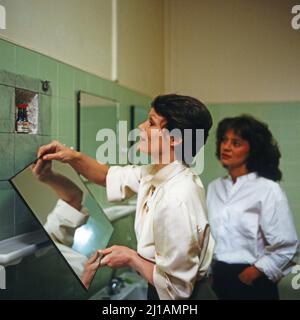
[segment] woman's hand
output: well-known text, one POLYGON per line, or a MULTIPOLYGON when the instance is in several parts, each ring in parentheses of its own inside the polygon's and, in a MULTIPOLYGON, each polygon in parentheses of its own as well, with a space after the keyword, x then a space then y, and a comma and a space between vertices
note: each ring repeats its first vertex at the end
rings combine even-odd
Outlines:
POLYGON ((100 265, 101 259, 103 255, 98 251, 86 262, 83 275, 82 274, 81 280, 86 288, 89 288, 91 282, 94 276, 100 265))
POLYGON ((42 157, 42 160, 57 160, 64 163, 70 163, 75 160, 78 156, 79 154, 80 153, 76 151, 70 148, 69 148, 57 141, 52 141, 51 143, 43 146, 39 148, 38 153, 38 158, 42 157))
POLYGON ((108 266, 112 268, 118 268, 122 267, 131 266, 134 259, 137 255, 137 252, 127 247, 123 246, 113 246, 111 247, 100 251, 104 256, 101 261, 101 266, 108 266))
POLYGON ((52 171, 52 161, 45 161, 39 158, 36 163, 31 167, 33 175, 40 181, 46 184, 52 188, 59 198, 67 203, 74 208, 79 211, 82 209, 83 191, 71 180, 67 177, 60 174, 52 171))
POLYGON ((32 172, 33 174, 39 181, 47 183, 53 176, 52 165, 51 161, 43 161, 42 159, 38 159, 36 163, 31 166, 32 172))
POLYGON ((64 145, 57 141, 52 141, 51 143, 40 147, 38 151, 38 157, 45 161, 56 160, 71 165, 76 172, 82 175, 90 181, 102 186, 106 186, 106 179, 109 168, 106 164, 97 163, 98 161, 82 153, 67 147, 64 145))
POLYGON ((263 275, 264 274, 260 271, 254 266, 250 266, 245 269, 239 274, 239 278, 241 282, 247 285, 252 285, 254 280, 255 280, 263 275))
POLYGON ((155 263, 145 259, 139 255, 136 251, 124 246, 116 246, 116 245, 109 248, 102 250, 97 250, 105 256, 101 260, 100 266, 108 266, 112 268, 116 268, 125 267, 129 266, 135 270, 151 284, 154 285, 153 274, 155 263))

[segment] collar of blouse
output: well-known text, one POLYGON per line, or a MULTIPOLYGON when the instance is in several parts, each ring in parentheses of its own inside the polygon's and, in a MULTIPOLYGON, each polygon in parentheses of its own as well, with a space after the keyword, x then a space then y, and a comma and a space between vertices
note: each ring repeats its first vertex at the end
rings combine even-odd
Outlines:
POLYGON ((177 160, 176 160, 162 168, 156 172, 154 172, 154 165, 145 166, 143 169, 143 176, 146 182, 151 182, 151 184, 155 187, 156 187, 168 181, 178 174, 188 168, 187 167, 187 166, 181 162, 177 160))

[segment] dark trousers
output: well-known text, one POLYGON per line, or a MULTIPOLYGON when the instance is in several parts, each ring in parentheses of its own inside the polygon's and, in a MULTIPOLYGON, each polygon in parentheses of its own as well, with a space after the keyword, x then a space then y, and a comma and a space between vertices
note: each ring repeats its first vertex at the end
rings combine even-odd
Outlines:
POLYGON ((160 300, 159 297, 158 293, 157 292, 155 287, 149 283, 148 284, 147 299, 148 300, 160 300))
POLYGON ((247 285, 241 282, 238 276, 244 269, 250 266, 246 264, 229 264, 222 262, 218 261, 214 261, 212 265, 212 269, 213 281, 212 287, 216 294, 219 300, 278 300, 279 298, 278 289, 276 284, 271 281, 264 275, 258 278, 254 281, 252 285, 247 285))

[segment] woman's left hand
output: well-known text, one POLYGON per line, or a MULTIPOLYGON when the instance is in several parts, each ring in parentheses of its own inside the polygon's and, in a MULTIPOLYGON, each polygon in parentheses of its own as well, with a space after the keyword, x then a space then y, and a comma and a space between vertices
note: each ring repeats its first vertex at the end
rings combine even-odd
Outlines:
POLYGON ((262 272, 258 270, 255 266, 250 266, 245 269, 239 274, 239 278, 241 282, 247 285, 252 285, 253 283, 253 281, 262 276, 262 272))
POLYGON ((94 276, 100 265, 100 264, 102 256, 98 251, 86 262, 83 274, 81 278, 81 280, 86 288, 89 288, 91 282, 94 276))
POLYGON ((136 251, 124 246, 117 246, 115 245, 111 247, 100 251, 104 256, 101 261, 101 266, 108 266, 112 268, 118 268, 122 267, 131 266, 131 264, 134 258, 137 254, 136 251))
POLYGON ((38 159, 36 163, 31 166, 32 172, 33 174, 39 181, 47 183, 47 181, 53 177, 52 164, 52 162, 50 161, 43 161, 42 159, 38 159))

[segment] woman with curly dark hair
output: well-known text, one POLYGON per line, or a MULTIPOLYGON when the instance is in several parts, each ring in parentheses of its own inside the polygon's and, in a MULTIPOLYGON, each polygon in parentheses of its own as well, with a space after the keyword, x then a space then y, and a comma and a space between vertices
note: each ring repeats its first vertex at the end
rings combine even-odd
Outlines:
POLYGON ((223 119, 219 124, 217 129, 216 156, 228 171, 228 177, 219 178, 209 184, 207 199, 209 219, 213 235, 216 241, 212 270, 213 288, 219 299, 279 299, 277 282, 290 271, 297 255, 298 241, 296 232, 286 196, 278 183, 283 176, 279 168, 279 160, 281 156, 277 143, 274 139, 267 125, 250 116, 245 115, 237 117, 223 119))

